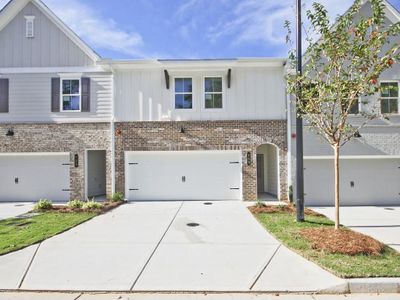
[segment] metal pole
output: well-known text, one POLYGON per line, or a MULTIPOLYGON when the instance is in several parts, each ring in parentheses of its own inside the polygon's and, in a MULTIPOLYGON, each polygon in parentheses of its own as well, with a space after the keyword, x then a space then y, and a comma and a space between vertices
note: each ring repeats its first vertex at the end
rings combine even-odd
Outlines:
MULTIPOLYGON (((303 155, 303 118, 296 113, 296 202, 297 222, 304 222, 304 178, 303 155)), ((301 0, 296 0, 297 20, 297 73, 302 76, 302 19, 301 15, 302 5, 301 0)), ((297 102, 301 97, 301 88, 299 87, 297 91, 297 102)))

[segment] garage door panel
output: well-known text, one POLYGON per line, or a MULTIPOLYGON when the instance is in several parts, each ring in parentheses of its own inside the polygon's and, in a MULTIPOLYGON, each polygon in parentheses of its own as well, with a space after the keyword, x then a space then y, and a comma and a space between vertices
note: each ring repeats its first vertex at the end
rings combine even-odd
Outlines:
POLYGON ((45 198, 55 201, 65 201, 69 200, 69 154, 13 154, 15 155, 2 154, 0 157, 0 201, 37 201, 38 199, 45 198))
MULTIPOLYGON (((358 205, 400 205, 400 159, 342 159, 340 165, 340 187, 341 205, 345 206, 358 205)), ((310 159, 305 161, 305 200, 307 205, 314 205, 329 206, 334 205, 334 171, 332 159, 310 159)))
POLYGON ((240 151, 182 151, 180 152, 126 152, 126 159, 127 166, 126 175, 126 186, 128 199, 133 200, 203 200, 212 199, 216 200, 223 199, 241 199, 241 155, 240 151))

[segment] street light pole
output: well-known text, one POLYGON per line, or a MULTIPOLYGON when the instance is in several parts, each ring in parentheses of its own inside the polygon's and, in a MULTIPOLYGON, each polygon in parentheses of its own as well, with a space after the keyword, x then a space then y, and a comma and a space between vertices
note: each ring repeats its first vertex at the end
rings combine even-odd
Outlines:
MULTIPOLYGON (((304 177, 303 154, 303 120, 301 116, 296 112, 296 208, 297 222, 304 222, 304 177)), ((297 64, 297 74, 302 76, 302 19, 301 14, 302 6, 301 0, 296 0, 297 22, 297 64)), ((297 90, 297 101, 300 101, 301 97, 301 86, 297 90)))

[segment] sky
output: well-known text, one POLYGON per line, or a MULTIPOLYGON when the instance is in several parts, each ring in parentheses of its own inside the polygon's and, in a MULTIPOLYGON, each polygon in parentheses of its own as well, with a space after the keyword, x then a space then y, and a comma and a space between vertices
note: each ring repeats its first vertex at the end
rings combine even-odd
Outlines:
MULTIPOLYGON (((180 58, 184 59, 205 58, 268 57, 286 57, 288 49, 285 42, 286 32, 284 25, 285 19, 294 22, 295 14, 295 0, 111 0, 42 0, 49 7, 90 46, 104 58, 122 59, 169 58, 180 58)), ((343 13, 352 5, 352 0, 318 0, 327 8, 332 19, 338 15, 343 13)), ((389 0, 396 8, 400 10, 400 0, 389 0)), ((313 0, 303 0, 305 9, 309 8, 313 0)), ((9 0, 0 0, 1 9, 9 0)))

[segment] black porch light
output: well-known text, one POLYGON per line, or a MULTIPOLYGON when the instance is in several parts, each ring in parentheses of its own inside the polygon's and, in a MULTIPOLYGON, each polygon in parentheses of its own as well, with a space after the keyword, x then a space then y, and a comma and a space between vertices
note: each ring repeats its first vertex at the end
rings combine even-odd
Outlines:
POLYGON ((14 132, 13 129, 8 129, 7 133, 6 134, 7 137, 11 137, 14 136, 14 132))
POLYGON ((249 167, 252 163, 252 157, 251 152, 247 152, 247 164, 249 167))

